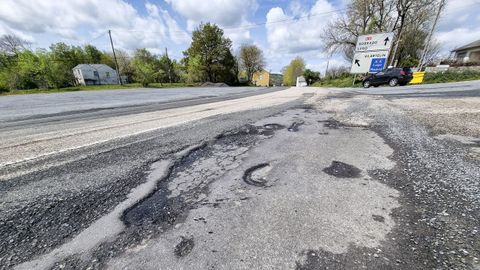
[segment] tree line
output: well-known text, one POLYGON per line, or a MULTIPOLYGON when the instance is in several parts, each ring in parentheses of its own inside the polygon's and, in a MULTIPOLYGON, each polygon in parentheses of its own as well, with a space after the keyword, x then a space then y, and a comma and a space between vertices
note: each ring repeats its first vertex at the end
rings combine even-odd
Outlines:
MULTIPOLYGON (((188 49, 183 52, 183 57, 180 61, 170 58, 167 52, 157 55, 144 48, 135 50, 132 55, 122 50, 116 50, 119 74, 128 78, 129 82, 135 82, 147 86, 152 83, 170 83, 183 82, 188 83, 215 82, 222 82, 231 85, 238 84, 240 71, 245 71, 250 82, 254 73, 261 70, 265 67, 265 61, 261 49, 254 45, 242 45, 236 53, 233 52, 231 40, 224 36, 223 30, 215 24, 208 23, 202 24, 192 33, 192 41, 188 49)), ((61 42, 53 44, 47 49, 41 49, 31 50, 30 43, 14 35, 5 35, 0 38, 0 90, 32 89, 37 88, 61 88, 75 85, 75 80, 72 70, 77 64, 105 64, 115 69, 115 62, 111 53, 100 50, 93 45, 77 46, 72 46, 61 42)))

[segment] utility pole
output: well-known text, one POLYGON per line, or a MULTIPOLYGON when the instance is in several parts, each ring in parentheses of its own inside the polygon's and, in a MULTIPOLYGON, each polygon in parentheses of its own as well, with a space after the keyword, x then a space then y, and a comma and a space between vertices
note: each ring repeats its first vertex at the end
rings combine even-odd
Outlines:
POLYGON ((168 73, 169 83, 172 83, 171 73, 172 71, 171 72, 170 62, 170 58, 168 56, 168 50, 169 49, 165 48, 165 52, 166 58, 167 58, 169 62, 167 63, 169 64, 168 69, 168 73))
POLYGON ((424 64, 425 58, 429 48, 431 40, 439 18, 442 10, 445 4, 445 0, 440 0, 439 7, 433 24, 430 32, 429 33, 426 44, 422 53, 422 54, 419 65, 419 72, 422 69, 424 64))
POLYGON ((326 66, 324 77, 326 78, 328 71, 329 67, 329 63, 331 58, 333 54, 333 49, 329 54, 326 66))
POLYGON ((389 66, 393 66, 396 67, 396 62, 397 62, 395 58, 396 58, 396 56, 400 42, 401 42, 401 36, 403 31, 403 27, 401 27, 399 32, 398 35, 396 44, 395 44, 389 66))
POLYGON ((123 83, 120 76, 118 64, 114 47, 113 40, 112 42, 111 30, 108 30, 108 32, 112 49, 116 69, 118 80, 121 86, 123 83))

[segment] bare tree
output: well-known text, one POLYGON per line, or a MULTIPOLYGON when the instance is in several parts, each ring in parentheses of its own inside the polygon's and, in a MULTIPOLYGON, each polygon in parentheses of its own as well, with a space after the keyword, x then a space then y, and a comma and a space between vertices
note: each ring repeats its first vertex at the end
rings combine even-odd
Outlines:
POLYGON ((21 51, 29 49, 30 43, 31 42, 26 41, 15 35, 7 34, 9 35, 4 35, 0 37, 0 51, 10 55, 16 55, 21 51))
POLYGON ((343 53, 345 59, 350 60, 353 58, 354 50, 357 39, 360 35, 382 31, 387 28, 391 21, 391 14, 393 9, 391 0, 354 0, 347 6, 347 11, 336 20, 329 23, 323 35, 325 41, 324 48, 329 51, 339 52, 343 53))
POLYGON ((324 49, 338 53, 342 53, 346 60, 352 60, 358 36, 366 34, 384 32, 395 32, 394 48, 390 58, 392 62, 396 60, 400 62, 406 58, 419 59, 417 49, 423 48, 428 31, 427 27, 429 22, 433 20, 434 11, 431 7, 434 3, 441 0, 351 0, 346 12, 335 20, 330 22, 323 35, 324 41, 324 49), (415 43, 411 42, 411 37, 415 38, 415 43), (412 48, 414 44, 416 48, 412 48))
POLYGON ((251 82, 254 73, 263 69, 265 65, 265 61, 262 50, 255 45, 242 45, 240 48, 239 59, 240 57, 240 64, 247 74, 248 81, 251 82))

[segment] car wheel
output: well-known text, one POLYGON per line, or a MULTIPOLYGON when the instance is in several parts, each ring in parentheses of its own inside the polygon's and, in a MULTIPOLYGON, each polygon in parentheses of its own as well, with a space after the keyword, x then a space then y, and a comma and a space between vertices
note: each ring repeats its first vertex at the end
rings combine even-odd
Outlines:
POLYGON ((393 78, 389 81, 389 85, 392 87, 393 87, 397 86, 398 82, 398 79, 397 78, 393 78))
POLYGON ((363 83, 363 87, 365 88, 369 88, 371 85, 370 81, 366 81, 364 82, 363 83))

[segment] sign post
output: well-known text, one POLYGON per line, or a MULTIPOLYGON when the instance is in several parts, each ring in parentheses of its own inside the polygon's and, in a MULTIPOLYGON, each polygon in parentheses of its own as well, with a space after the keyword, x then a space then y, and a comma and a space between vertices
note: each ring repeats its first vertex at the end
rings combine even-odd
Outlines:
POLYGON ((355 53, 354 57, 352 61, 351 73, 354 74, 375 73, 379 72, 384 69, 392 44, 394 33, 378 33, 380 34, 364 35, 359 37, 356 44, 355 53))

